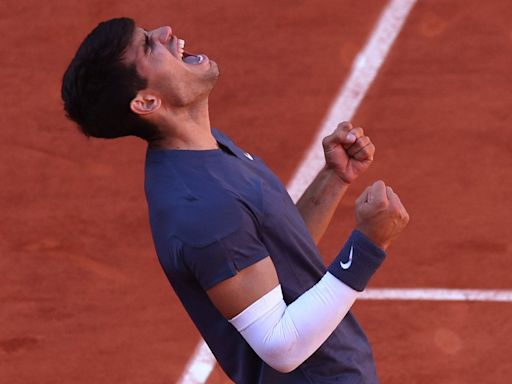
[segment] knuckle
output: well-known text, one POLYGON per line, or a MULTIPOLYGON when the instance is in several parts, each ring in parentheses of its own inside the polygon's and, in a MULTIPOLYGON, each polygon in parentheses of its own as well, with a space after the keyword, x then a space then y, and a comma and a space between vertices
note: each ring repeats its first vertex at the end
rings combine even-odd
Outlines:
POLYGON ((396 216, 399 220, 401 222, 405 222, 409 219, 408 218, 407 212, 406 212, 402 209, 399 207, 398 207, 395 212, 396 216))
POLYGON ((367 144, 368 146, 367 140, 363 137, 358 137, 356 143, 359 147, 366 149, 367 144))
POLYGON ((354 128, 350 131, 354 134, 359 138, 362 138, 364 133, 362 129, 363 128, 357 127, 355 128, 354 128))
POLYGON ((371 151, 365 150, 363 150, 359 152, 359 158, 364 159, 374 160, 373 159, 373 153, 372 155, 371 151))
POLYGON ((374 187, 382 188, 385 187, 385 184, 383 180, 378 180, 374 183, 374 187))
POLYGON ((339 123, 337 127, 337 129, 342 130, 350 130, 352 127, 351 123, 347 121, 342 121, 344 122, 339 123))

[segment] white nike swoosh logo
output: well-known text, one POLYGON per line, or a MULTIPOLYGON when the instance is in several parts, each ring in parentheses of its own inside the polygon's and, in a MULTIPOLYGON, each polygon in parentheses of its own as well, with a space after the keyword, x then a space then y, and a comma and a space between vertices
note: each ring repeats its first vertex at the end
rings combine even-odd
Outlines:
POLYGON ((244 152, 244 154, 248 159, 253 160, 253 158, 248 152, 244 152))
POLYGON ((342 269, 346 270, 349 269, 352 263, 353 257, 353 246, 351 246, 349 254, 349 258, 347 262, 345 263, 344 264, 341 260, 340 262, 340 265, 342 269))

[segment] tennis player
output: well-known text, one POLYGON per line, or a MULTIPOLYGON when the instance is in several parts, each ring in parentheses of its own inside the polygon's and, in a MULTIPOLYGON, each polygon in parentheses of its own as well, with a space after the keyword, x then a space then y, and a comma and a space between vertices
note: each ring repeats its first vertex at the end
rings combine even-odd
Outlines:
POLYGON ((326 163, 297 204, 293 203, 283 185, 258 157, 246 152, 219 130, 211 128, 208 110, 208 97, 220 74, 217 64, 205 55, 188 52, 184 41, 168 26, 146 31, 126 17, 100 23, 83 41, 63 77, 62 96, 67 116, 76 122, 86 136, 109 138, 133 135, 148 142, 145 170, 145 187, 151 227, 158 258, 170 283, 223 369, 234 382, 244 384, 351 383, 378 383, 371 347, 350 309, 384 259, 386 249, 408 223, 408 215, 397 194, 380 180, 370 185, 357 200, 355 206, 356 226, 337 256, 328 267, 323 264, 316 245, 323 235, 340 200, 348 188, 372 163, 375 147, 362 129, 344 121, 323 142, 326 163))

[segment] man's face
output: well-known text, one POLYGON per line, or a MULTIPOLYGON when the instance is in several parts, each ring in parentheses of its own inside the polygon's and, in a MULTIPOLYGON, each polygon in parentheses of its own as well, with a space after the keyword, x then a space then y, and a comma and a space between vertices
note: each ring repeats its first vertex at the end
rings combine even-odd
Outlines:
POLYGON ((135 64, 138 73, 149 82, 146 91, 155 93, 161 98, 163 106, 172 107, 180 107, 188 105, 199 99, 208 95, 213 87, 219 74, 218 67, 216 63, 203 54, 198 55, 187 53, 183 41, 173 34, 171 27, 166 26, 149 31, 137 27, 134 32, 131 43, 125 52, 124 61, 128 64, 135 64))

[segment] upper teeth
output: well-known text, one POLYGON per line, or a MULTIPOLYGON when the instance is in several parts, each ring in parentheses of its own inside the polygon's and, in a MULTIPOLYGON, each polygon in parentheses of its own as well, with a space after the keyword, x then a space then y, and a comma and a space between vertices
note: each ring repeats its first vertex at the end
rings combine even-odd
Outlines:
POLYGON ((185 45, 185 41, 181 39, 178 39, 178 52, 181 58, 183 58, 184 48, 185 45))

